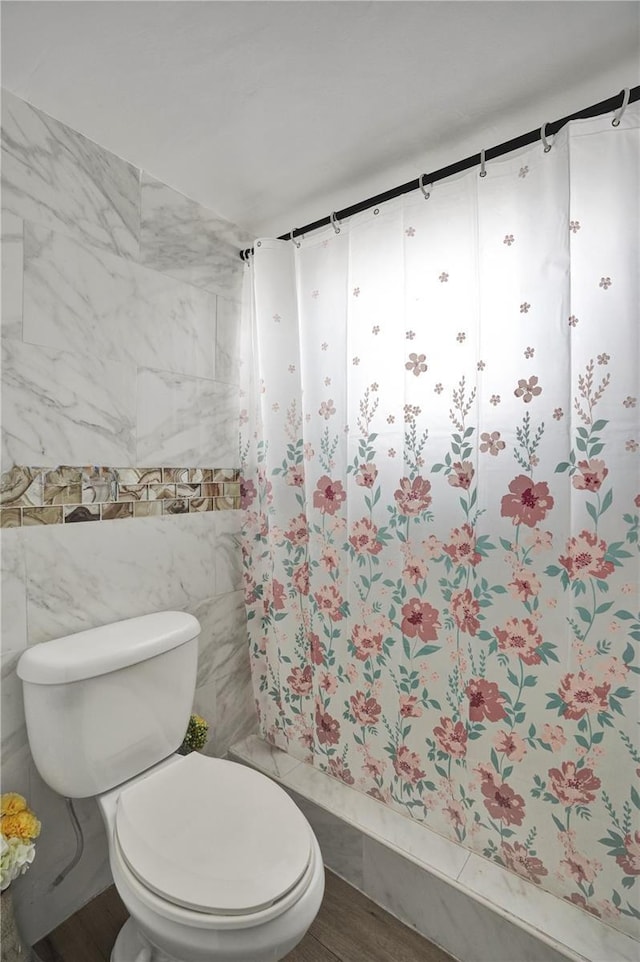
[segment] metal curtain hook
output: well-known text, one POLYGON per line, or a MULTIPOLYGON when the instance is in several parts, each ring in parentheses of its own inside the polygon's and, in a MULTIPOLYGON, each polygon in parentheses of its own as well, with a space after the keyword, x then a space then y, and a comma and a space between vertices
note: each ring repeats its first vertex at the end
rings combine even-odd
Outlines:
POLYGON ((419 185, 422 192, 425 200, 428 200, 430 197, 430 191, 426 191, 424 185, 424 179, 425 175, 421 173, 419 180, 419 185))
POLYGON ((540 133, 540 138, 543 144, 544 152, 547 153, 551 150, 552 145, 547 141, 546 136, 546 131, 547 123, 545 122, 541 128, 540 133))
POLYGON ((630 88, 625 88, 623 92, 623 99, 621 105, 616 112, 612 121, 612 126, 617 127, 620 123, 627 106, 629 102, 630 96, 630 88))
POLYGON ((336 234, 340 234, 340 227, 336 225, 340 223, 337 220, 335 212, 332 212, 330 217, 331 223, 336 234))
POLYGON ((294 228, 292 228, 290 232, 290 240, 294 243, 295 247, 299 249, 301 246, 301 242, 296 240, 294 236, 294 228))
POLYGON ((482 179, 486 176, 485 161, 485 149, 482 149, 480 153, 480 169, 479 175, 482 179))

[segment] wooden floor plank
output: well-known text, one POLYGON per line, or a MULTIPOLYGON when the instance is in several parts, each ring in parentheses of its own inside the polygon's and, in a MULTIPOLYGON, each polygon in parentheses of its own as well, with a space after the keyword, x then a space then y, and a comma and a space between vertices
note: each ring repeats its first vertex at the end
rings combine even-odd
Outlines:
MULTIPOLYGON (((401 962, 453 962, 451 957, 396 919, 330 871, 326 871, 325 895, 319 914, 305 937, 283 962, 401 962)), ((128 916, 116 890, 113 886, 77 912, 34 947, 40 962, 109 962, 110 953, 118 931, 128 916)))
POLYGON ((109 962, 110 952, 120 929, 129 916, 114 886, 112 886, 80 909, 34 947, 40 962, 109 962))
POLYGON ((82 924, 75 915, 64 922, 49 935, 35 946, 36 957, 45 962, 109 962, 109 954, 104 955, 104 947, 88 942, 82 924))
POLYGON ((338 957, 315 938, 311 933, 307 933, 303 939, 294 950, 286 956, 283 962, 340 962, 338 957))
POLYGON ((34 947, 32 953, 39 962, 64 962, 63 958, 60 954, 52 940, 53 932, 52 934, 41 939, 34 947))
POLYGON ((331 875, 331 881, 327 886, 321 910, 311 927, 310 933, 343 962, 448 962, 453 962, 451 957, 419 934, 399 921, 340 878, 331 875))
POLYGON ((94 906, 94 900, 86 905, 78 914, 82 930, 87 944, 94 946, 104 954, 105 962, 109 962, 109 953, 106 953, 106 947, 112 947, 119 932, 128 917, 128 913, 115 887, 111 887, 101 894, 99 906, 94 906))

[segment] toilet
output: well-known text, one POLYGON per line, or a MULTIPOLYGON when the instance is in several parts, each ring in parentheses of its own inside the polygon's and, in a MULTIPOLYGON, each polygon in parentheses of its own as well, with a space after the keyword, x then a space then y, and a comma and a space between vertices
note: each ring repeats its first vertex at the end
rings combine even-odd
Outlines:
POLYGON ((130 914, 113 947, 110 962, 278 962, 300 941, 318 912, 324 891, 324 871, 318 843, 305 817, 280 787, 263 775, 239 764, 198 754, 176 755, 187 727, 195 689, 200 624, 192 615, 168 610, 130 619, 32 646, 23 653, 16 668, 23 684, 27 731, 33 759, 44 781, 56 792, 70 798, 96 797, 107 831, 110 865, 117 890, 130 914))

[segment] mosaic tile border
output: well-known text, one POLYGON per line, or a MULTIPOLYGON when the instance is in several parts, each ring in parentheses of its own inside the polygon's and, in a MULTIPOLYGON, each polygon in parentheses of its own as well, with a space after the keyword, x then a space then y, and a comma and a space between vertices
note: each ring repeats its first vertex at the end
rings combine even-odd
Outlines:
POLYGON ((144 517, 240 509, 240 471, 234 468, 116 468, 100 466, 60 466, 53 468, 30 467, 15 465, 2 476, 0 487, 0 528, 127 519, 144 517))

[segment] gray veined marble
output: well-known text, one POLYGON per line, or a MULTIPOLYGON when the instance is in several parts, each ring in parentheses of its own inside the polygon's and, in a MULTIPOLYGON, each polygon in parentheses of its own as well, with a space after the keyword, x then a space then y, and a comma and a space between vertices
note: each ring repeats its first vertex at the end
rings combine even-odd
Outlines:
POLYGON ((29 871, 20 882, 20 898, 17 902, 17 919, 24 938, 29 944, 34 943, 75 912, 78 906, 92 898, 112 883, 104 824, 95 799, 91 798, 74 800, 74 807, 80 822, 84 843, 82 858, 60 886, 51 887, 61 868, 73 858, 76 844, 73 828, 63 797, 51 791, 31 764, 28 798, 31 807, 41 817, 43 828, 37 842, 35 860, 29 871))
POLYGON ((364 836, 359 830, 325 809, 294 792, 288 792, 312 826, 321 849, 324 864, 341 877, 359 889, 363 890, 363 856, 364 836))
POLYGON ((20 338, 22 334, 23 255, 23 220, 3 209, 0 215, 1 239, 2 248, 1 255, 1 329, 2 337, 20 338))
POLYGON ((422 870, 419 866, 372 839, 364 838, 364 891, 379 904, 459 959, 469 962, 564 962, 575 957, 542 942, 535 936, 491 908, 488 901, 480 902, 459 888, 422 870))
POLYGON ((302 763, 287 753, 268 743, 259 736, 252 734, 241 741, 233 744, 230 753, 230 757, 257 769, 266 774, 280 780, 291 771, 302 763))
POLYGON ((3 763, 23 751, 27 744, 26 724, 24 714, 22 684, 16 673, 16 666, 21 653, 16 651, 1 655, 1 668, 2 702, 0 707, 1 747, 3 763))
POLYGON ((215 379, 236 384, 240 384, 241 352, 241 322, 242 306, 240 302, 218 297, 217 302, 215 349, 215 379))
POLYGON ((247 664, 222 677, 215 676, 204 685, 196 689, 194 705, 194 711, 204 717, 210 725, 209 738, 203 750, 204 754, 220 757, 226 757, 230 746, 234 743, 257 730, 257 718, 251 677, 247 664))
POLYGON ((2 399, 3 421, 2 470, 6 471, 14 464, 53 466, 60 464, 135 464, 135 366, 94 356, 87 356, 60 349, 40 347, 6 339, 3 346, 3 366, 2 399))
POLYGON ((2 184, 3 206, 16 216, 60 231, 86 244, 135 258, 139 250, 139 173, 138 169, 61 123, 4 90, 2 106, 2 184))
POLYGON ((21 794, 26 798, 30 798, 29 785, 30 787, 29 770, 31 759, 31 753, 27 743, 23 747, 6 756, 3 751, 2 765, 0 776, 0 792, 14 791, 21 794))
POLYGON ((26 562, 29 582, 27 602, 29 645, 122 619, 161 610, 178 609, 193 612, 201 602, 216 593, 214 511, 176 516, 150 517, 135 521, 135 537, 127 523, 83 524, 43 527, 29 531, 26 540, 26 562))
POLYGON ((183 376, 160 370, 140 369, 138 379, 137 412, 138 439, 137 458, 140 464, 161 463, 168 466, 208 466, 212 464, 233 466, 238 460, 238 422, 239 392, 236 386, 208 379, 183 376))
POLYGON ((236 298, 240 296, 244 266, 239 256, 239 250, 252 244, 253 240, 250 234, 220 217, 212 211, 153 178, 143 170, 141 184, 141 231, 140 260, 143 264, 223 296, 236 298))
POLYGON ((628 935, 607 925, 573 905, 568 904, 530 882, 510 872, 505 871, 493 862, 472 853, 462 872, 459 880, 465 887, 479 896, 505 908, 534 929, 538 930, 561 945, 570 946, 574 953, 595 962, 609 962, 614 959, 618 962, 632 962, 639 957, 640 944, 628 935))
POLYGON ((24 340, 34 344, 61 347, 87 355, 96 355, 117 361, 129 360, 143 366, 213 378, 216 299, 214 295, 105 251, 80 244, 57 232, 25 223, 24 260, 24 340))
POLYGON ((27 645, 26 594, 26 579, 24 549, 24 532, 19 529, 3 530, 0 536, 1 572, 2 583, 1 588, 1 638, 2 654, 22 651, 27 645))
POLYGON ((240 511, 216 511, 214 515, 214 523, 216 535, 215 557, 217 593, 234 592, 243 588, 241 541, 241 531, 242 517, 240 511))
POLYGON ((244 600, 242 590, 218 595, 199 604, 193 613, 199 620, 201 628, 198 665, 197 684, 200 688, 212 681, 216 675, 222 676, 245 670, 249 660, 249 648, 244 600))

